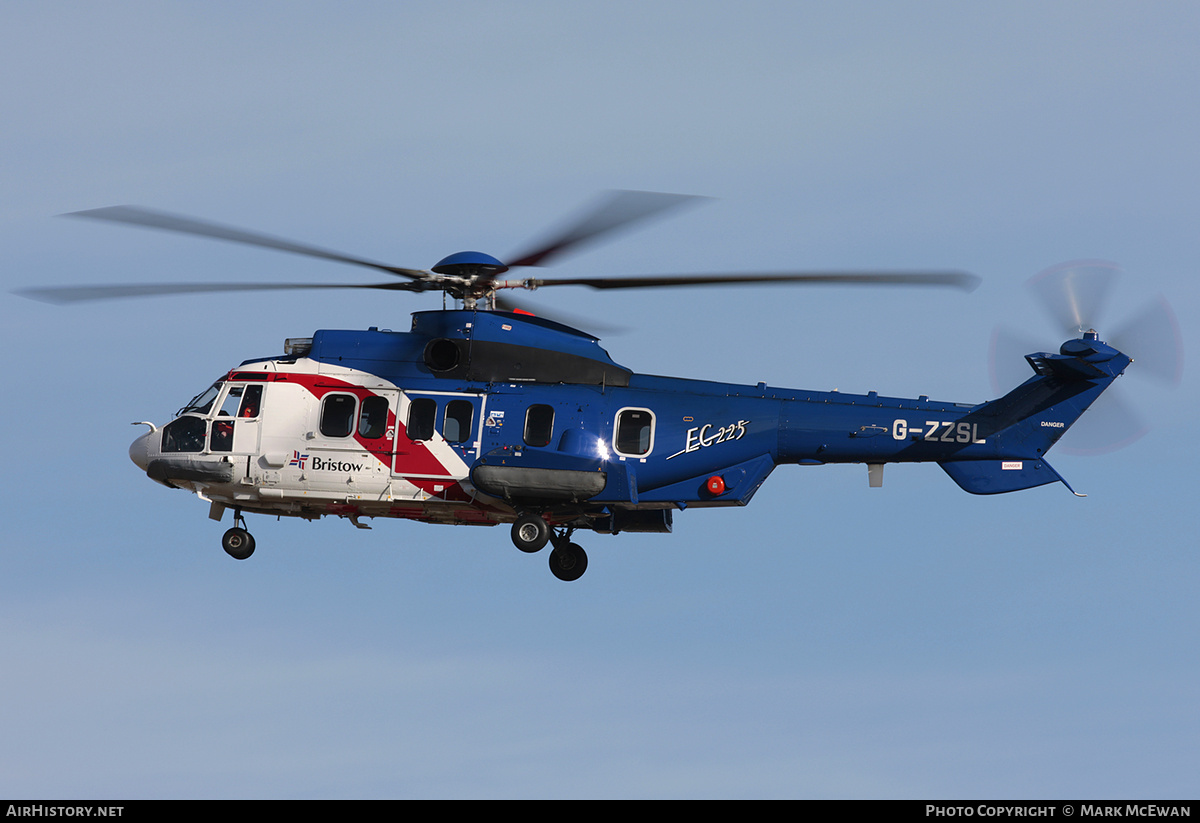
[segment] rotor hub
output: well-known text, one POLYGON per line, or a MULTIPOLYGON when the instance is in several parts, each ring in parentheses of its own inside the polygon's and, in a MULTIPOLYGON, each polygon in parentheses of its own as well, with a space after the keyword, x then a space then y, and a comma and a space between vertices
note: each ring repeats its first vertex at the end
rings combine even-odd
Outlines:
POLYGON ((480 277, 491 278, 508 270, 508 266, 490 255, 481 252, 465 251, 452 254, 444 258, 432 267, 431 272, 471 279, 480 277))

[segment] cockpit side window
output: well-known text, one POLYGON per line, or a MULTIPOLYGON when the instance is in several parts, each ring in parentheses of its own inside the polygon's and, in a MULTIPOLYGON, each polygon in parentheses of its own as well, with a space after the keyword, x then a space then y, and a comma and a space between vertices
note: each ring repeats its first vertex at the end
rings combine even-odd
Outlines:
POLYGON ((245 419, 258 417, 261 410, 261 402, 263 390, 263 386, 258 384, 253 384, 245 387, 241 403, 237 413, 237 417, 245 419))
POLYGON ((220 417, 232 417, 236 415, 242 400, 242 397, 245 385, 235 384, 230 386, 227 393, 221 403, 217 416, 220 417))
POLYGON ((208 414, 224 382, 219 380, 204 391, 195 397, 187 404, 176 413, 176 417, 188 413, 192 413, 202 415, 208 414))
POLYGON ((322 404, 320 424, 320 433, 327 437, 348 437, 354 430, 354 425, 356 405, 356 399, 354 395, 344 394, 328 394, 322 404))
POLYGON ((234 434, 234 423, 232 419, 217 419, 211 425, 209 444, 209 449, 213 452, 227 452, 232 450, 234 434))
POLYGON ((206 421, 201 418, 189 415, 178 418, 163 428, 162 437, 162 449, 163 453, 188 452, 201 452, 204 446, 206 435, 206 421))

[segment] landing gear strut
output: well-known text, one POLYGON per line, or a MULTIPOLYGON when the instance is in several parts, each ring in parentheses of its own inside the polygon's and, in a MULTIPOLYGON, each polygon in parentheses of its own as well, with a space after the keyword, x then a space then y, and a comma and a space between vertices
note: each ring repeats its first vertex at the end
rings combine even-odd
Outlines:
POLYGON ((238 560, 248 559, 253 553, 255 549, 255 542, 253 537, 245 528, 245 522, 240 512, 235 510, 234 521, 234 527, 226 531, 222 539, 222 547, 230 556, 238 560))
POLYGON ((559 579, 565 581, 573 581, 582 576, 587 567, 587 555, 580 546, 569 541, 574 528, 564 527, 555 532, 541 515, 528 512, 521 512, 512 526, 511 534, 514 545, 523 552, 532 553, 539 551, 549 542, 553 547, 549 557, 549 565, 552 573, 559 579))

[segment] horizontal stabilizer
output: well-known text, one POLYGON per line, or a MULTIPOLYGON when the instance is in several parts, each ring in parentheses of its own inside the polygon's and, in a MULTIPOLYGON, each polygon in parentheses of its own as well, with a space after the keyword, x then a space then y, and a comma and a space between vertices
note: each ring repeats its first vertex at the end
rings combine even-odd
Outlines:
POLYGON ((999 494, 1031 488, 1055 482, 1067 483, 1045 460, 970 460, 948 461, 939 464, 948 475, 964 490, 973 494, 999 494))
POLYGON ((1066 381, 1102 379, 1111 375, 1098 366, 1081 358, 1043 353, 1026 355, 1026 359, 1037 374, 1044 376, 1054 376, 1066 381))

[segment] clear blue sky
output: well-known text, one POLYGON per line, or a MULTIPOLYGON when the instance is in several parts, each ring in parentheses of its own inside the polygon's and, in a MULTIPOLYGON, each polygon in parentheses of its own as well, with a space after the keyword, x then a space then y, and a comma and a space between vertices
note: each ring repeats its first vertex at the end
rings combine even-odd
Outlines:
POLYGON ((648 373, 976 402, 989 397, 988 340, 998 323, 1016 327, 1052 350, 1062 339, 1022 285, 1034 273, 1068 259, 1112 259, 1127 273, 1102 322, 1114 326, 1157 292, 1175 307, 1189 353, 1198 347, 1200 9, 1172 2, 611 3, 6 3, 0 11, 0 243, 4 256, 0 333, 8 360, 0 492, 6 520, 0 584, 0 795, 44 797, 1196 797, 1198 655, 1195 378, 1172 390, 1129 373, 1119 387, 1152 427, 1134 446, 1103 456, 1050 455, 1084 500, 1057 485, 990 499, 965 495, 935 465, 888 466, 883 489, 869 489, 863 466, 779 469, 747 509, 679 514, 673 535, 588 536, 589 574, 567 585, 511 545, 506 531, 375 521, 374 527, 251 519, 259 551, 245 564, 227 558, 202 501, 151 483, 126 457, 135 419, 160 422, 227 368, 320 328, 407 327, 409 311, 440 306, 436 297, 297 292, 51 307, 7 293, 23 286, 165 280, 358 280, 354 269, 258 250, 53 216, 125 202, 205 217, 411 267, 426 268, 453 250, 512 254, 606 188, 706 194, 713 201, 561 262, 556 275, 853 268, 963 268, 985 278, 975 294, 767 288, 604 294, 540 291, 530 302, 623 330, 604 339, 617 362, 648 373))

